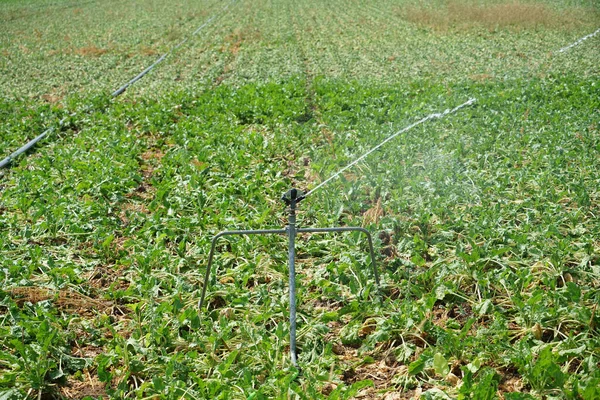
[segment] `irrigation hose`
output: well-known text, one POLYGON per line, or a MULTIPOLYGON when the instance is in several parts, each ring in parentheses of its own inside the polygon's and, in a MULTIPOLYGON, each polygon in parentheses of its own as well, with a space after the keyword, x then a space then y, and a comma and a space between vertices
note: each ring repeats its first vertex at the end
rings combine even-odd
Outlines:
POLYGON ((225 13, 229 7, 238 0, 233 0, 227 4, 219 11, 206 21, 200 26, 190 35, 185 38, 167 52, 162 55, 152 64, 136 76, 112 93, 112 97, 117 97, 127 90, 127 88, 139 80, 161 63, 169 56, 175 51, 188 41, 193 36, 197 35, 202 29, 210 24, 214 20, 218 17, 225 13))
POLYGON ((0 162, 0 168, 3 168, 9 165, 16 157, 34 147, 36 143, 45 138, 49 134, 53 131, 53 128, 48 128, 47 130, 33 139, 1 161, 0 162))
MULTIPOLYGON (((112 93, 112 97, 117 97, 126 91, 128 87, 135 83, 157 66, 172 53, 189 40, 193 36, 199 33, 202 29, 208 25, 216 18, 224 13, 233 4, 238 0, 232 0, 220 10, 194 31, 191 35, 187 37, 158 59, 151 65, 135 77, 123 85, 118 89, 112 93)), ((15 158, 33 147, 52 132, 52 128, 48 128, 47 130, 17 150, 0 162, 0 168, 4 168, 10 164, 15 158)), ((583 37, 571 44, 558 50, 558 53, 562 53, 576 46, 600 33, 600 28, 594 32, 583 37)), ((306 194, 307 196, 336 177, 344 171, 368 155, 369 152, 328 179, 317 186, 306 194)), ((425 118, 406 128, 406 130, 437 116, 432 115, 425 118)), ((389 140, 403 132, 401 131, 387 140, 389 140)), ((471 102, 476 100, 472 99, 467 103, 471 102)), ((466 103, 458 107, 464 107, 466 103)), ((377 149, 375 147, 371 152, 377 149)), ((382 146, 385 142, 380 144, 382 146)))
MULTIPOLYGON (((207 26, 217 18, 223 15, 228 9, 231 6, 239 0, 233 0, 228 3, 185 38, 167 52, 162 55, 152 64, 111 94, 114 99, 124 93, 130 86, 141 79, 161 63, 170 55, 178 49, 192 37, 198 34, 201 30, 207 26)), ((52 127, 47 129, 41 134, 31 140, 14 152, 0 162, 0 169, 8 166, 15 158, 31 149, 39 142, 48 136, 54 129, 52 127)), ((60 121, 61 126, 64 121, 64 119, 60 121)))

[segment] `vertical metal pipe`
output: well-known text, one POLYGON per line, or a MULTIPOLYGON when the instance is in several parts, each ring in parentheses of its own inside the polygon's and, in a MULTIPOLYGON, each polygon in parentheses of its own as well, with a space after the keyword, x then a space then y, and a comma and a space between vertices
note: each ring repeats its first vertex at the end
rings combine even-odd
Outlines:
POLYGON ((290 353, 292 362, 294 366, 297 366, 296 341, 296 298, 295 265, 295 252, 296 222, 296 199, 292 197, 290 204, 288 226, 287 230, 289 241, 288 245, 289 249, 288 253, 289 257, 289 288, 290 310, 290 353))

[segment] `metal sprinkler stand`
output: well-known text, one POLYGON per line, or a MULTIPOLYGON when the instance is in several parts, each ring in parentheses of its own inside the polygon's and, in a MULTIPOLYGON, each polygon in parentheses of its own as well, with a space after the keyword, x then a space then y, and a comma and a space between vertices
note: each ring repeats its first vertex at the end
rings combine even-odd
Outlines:
POLYGON ((377 271, 372 238, 369 231, 361 227, 306 228, 296 228, 296 205, 305 198, 305 194, 301 191, 297 189, 291 189, 282 196, 282 200, 289 206, 288 223, 286 229, 248 230, 222 231, 215 236, 212 241, 208 261, 204 283, 198 307, 200 311, 203 305, 210 276, 213 259, 217 240, 221 237, 235 235, 251 235, 284 234, 288 235, 289 288, 290 308, 290 350, 291 360, 294 366, 297 366, 296 340, 296 303, 295 260, 295 240, 297 233, 323 233, 356 231, 364 233, 367 236, 371 258, 371 262, 376 283, 379 288, 380 285, 379 276, 377 271))

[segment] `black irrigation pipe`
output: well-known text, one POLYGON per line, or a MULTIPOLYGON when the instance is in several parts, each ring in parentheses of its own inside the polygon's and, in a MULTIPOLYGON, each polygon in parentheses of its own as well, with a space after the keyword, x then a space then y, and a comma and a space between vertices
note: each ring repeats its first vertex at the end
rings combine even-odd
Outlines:
MULTIPOLYGON (((196 35, 204 28, 216 19, 224 14, 230 6, 237 2, 239 0, 233 0, 228 3, 220 10, 198 27, 192 34, 188 36, 164 54, 158 58, 155 62, 145 69, 139 74, 113 92, 111 95, 114 99, 125 92, 127 88, 142 78, 188 41, 192 37, 196 35)), ((42 133, 2 160, 0 163, 0 169, 8 166, 15 158, 31 149, 39 142, 52 133, 55 128, 50 127, 42 133)), ((59 123, 61 126, 65 119, 62 119, 59 123)))
POLYGON ((139 80, 143 77, 189 40, 192 37, 198 34, 202 29, 210 24, 214 20, 224 14, 231 5, 237 2, 237 0, 233 0, 228 3, 218 12, 211 17, 200 26, 190 35, 185 38, 180 42, 168 51, 161 56, 151 65, 135 77, 123 85, 118 89, 112 93, 112 97, 116 97, 123 93, 131 85, 139 80))
POLYGON ((43 139, 50 133, 53 131, 53 128, 48 128, 41 134, 36 137, 14 152, 1 161, 0 162, 0 168, 4 168, 8 166, 13 160, 15 158, 31 149, 36 144, 43 139))

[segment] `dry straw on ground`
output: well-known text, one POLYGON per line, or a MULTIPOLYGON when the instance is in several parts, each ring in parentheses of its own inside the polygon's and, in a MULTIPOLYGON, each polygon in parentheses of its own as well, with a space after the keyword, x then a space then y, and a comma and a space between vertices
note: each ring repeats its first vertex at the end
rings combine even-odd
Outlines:
POLYGON ((16 287, 9 290, 9 292, 19 307, 28 302, 34 304, 43 301, 51 300, 59 309, 68 312, 75 312, 81 315, 87 315, 95 313, 99 311, 105 311, 113 306, 112 302, 104 300, 100 300, 94 299, 71 289, 66 289, 55 291, 41 287, 30 286, 26 287, 16 287))
POLYGON ((559 11, 548 6, 547 4, 521 1, 512 1, 484 4, 462 0, 449 0, 439 5, 426 5, 422 4, 399 8, 397 12, 402 18, 410 22, 429 27, 439 31, 445 31, 451 29, 461 29, 484 28, 492 31, 498 29, 508 28, 512 29, 551 28, 570 27, 590 22, 590 13, 582 8, 575 8, 559 11))

